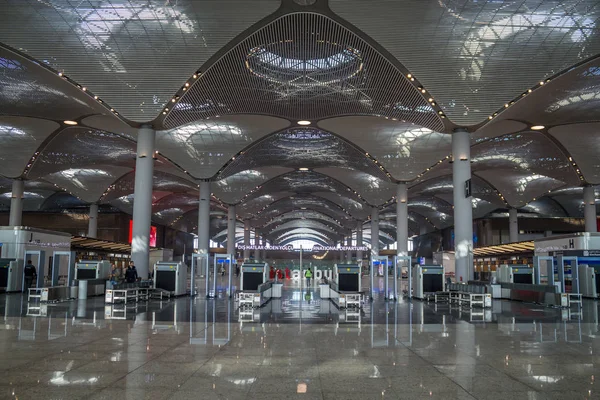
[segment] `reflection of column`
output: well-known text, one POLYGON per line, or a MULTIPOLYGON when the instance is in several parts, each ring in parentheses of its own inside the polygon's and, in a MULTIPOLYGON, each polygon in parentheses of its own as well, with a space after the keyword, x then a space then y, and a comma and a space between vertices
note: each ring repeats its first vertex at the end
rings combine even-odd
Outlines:
POLYGON ((408 220, 407 197, 407 183, 399 183, 397 187, 396 203, 397 219, 397 255, 404 256, 408 256, 408 220))
POLYGON ((97 238, 98 222, 98 204, 91 204, 90 206, 89 213, 88 232, 87 236, 91 238, 97 238))
MULTIPOLYGON (((352 261, 352 251, 347 251, 346 254, 347 263, 352 261)), ((346 245, 348 246, 352 246, 352 235, 350 232, 350 236, 347 237, 346 241, 346 245)))
POLYGON ((371 250, 372 256, 379 256, 379 210, 373 206, 371 214, 371 250))
POLYGON ((9 226, 20 226, 22 223, 22 206, 24 190, 24 184, 23 180, 15 179, 12 183, 12 189, 10 210, 9 219, 9 226))
POLYGON ((597 232, 597 223, 595 199, 595 192, 593 186, 585 186, 583 194, 584 196, 584 208, 585 232, 597 232))
POLYGON ((198 250, 199 254, 204 254, 208 255, 210 251, 210 181, 201 181, 199 191, 198 225, 198 250))
MULTIPOLYGON (((260 246, 260 236, 258 230, 259 229, 255 229, 255 241, 254 245, 256 246, 260 246)), ((261 256, 260 250, 255 250, 254 252, 254 256, 255 260, 260 260, 261 256)))
POLYGON ((236 220, 236 210, 234 205, 229 205, 228 210, 227 238, 227 254, 235 254, 235 242, 236 220))
POLYGON ((510 243, 514 243, 519 241, 518 235, 519 235, 518 221, 517 210, 516 208, 510 208, 509 211, 509 241, 510 243))
MULTIPOLYGON (((363 246, 363 234, 362 230, 363 228, 363 223, 362 221, 358 221, 357 226, 357 238, 356 245, 359 246, 363 246)), ((363 252, 361 251, 357 251, 357 261, 361 261, 363 257, 363 252)))
MULTIPOLYGON (((245 222, 244 220, 244 245, 249 247, 250 243, 250 223, 247 219, 245 222)), ((243 256, 244 260, 248 260, 250 256, 250 250, 246 249, 245 249, 243 253, 243 256)))
POLYGON ((457 281, 466 281, 471 280, 473 276, 472 253, 473 244, 472 209, 471 197, 466 195, 466 182, 471 180, 470 149, 470 134, 465 130, 456 130, 452 136, 453 176, 454 224, 456 277, 457 281))
POLYGON ((138 130, 137 141, 137 154, 136 163, 133 214, 132 245, 132 259, 135 263, 139 276, 146 280, 149 269, 149 245, 151 225, 152 204, 153 177, 155 138, 155 130, 148 126, 143 126, 138 130))

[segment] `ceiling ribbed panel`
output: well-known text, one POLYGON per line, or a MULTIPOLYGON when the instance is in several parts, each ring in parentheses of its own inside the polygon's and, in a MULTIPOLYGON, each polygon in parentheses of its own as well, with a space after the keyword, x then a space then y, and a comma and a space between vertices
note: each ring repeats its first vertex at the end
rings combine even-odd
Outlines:
POLYGON ((41 177, 54 172, 78 168, 97 168, 102 165, 127 167, 133 169, 135 165, 136 143, 113 133, 81 127, 72 127, 63 130, 50 141, 41 151, 28 174, 29 178, 41 177))
POLYGON ((202 73, 181 96, 164 119, 164 126, 171 128, 198 120, 234 113, 251 113, 272 115, 297 120, 314 120, 348 114, 365 114, 411 121, 435 130, 442 130, 444 127, 436 111, 413 84, 386 59, 355 34, 323 15, 308 13, 296 13, 283 16, 262 28, 237 45, 216 63, 202 73))
POLYGON ((386 174, 375 164, 366 158, 363 153, 351 144, 330 133, 314 128, 299 127, 288 129, 282 132, 276 133, 258 142, 234 160, 223 170, 219 176, 226 177, 244 170, 267 166, 277 166, 295 168, 295 169, 304 167, 313 168, 335 166, 347 169, 356 169, 371 175, 377 179, 389 180, 386 174))
POLYGON ((308 194, 323 191, 330 191, 354 199, 358 201, 359 195, 355 194, 351 189, 340 182, 328 176, 311 171, 293 171, 275 178, 259 186, 257 190, 249 194, 248 200, 267 194, 279 192, 292 192, 298 194, 308 194))
POLYGON ((0 14, 0 37, 2 41, 61 71, 88 88, 126 117, 136 121, 152 121, 187 78, 238 34, 277 9, 280 0, 253 0, 251 7, 246 0, 179 0, 175 1, 153 0, 44 0, 8 0, 3 2, 0 14))
POLYGON ((39 119, 18 117, 0 117, 0 174, 9 177, 19 177, 27 166, 31 158, 42 143, 53 131, 59 128, 59 124, 51 121, 39 119))
POLYGON ((433 95, 451 120, 457 124, 469 125, 481 122, 505 103, 542 79, 600 52, 600 35, 598 29, 600 5, 596 0, 531 0, 509 1, 487 0, 474 1, 458 0, 420 0, 398 1, 376 0, 329 0, 332 10, 374 39, 406 66, 433 95))
POLYGON ((156 149, 186 170, 197 179, 204 179, 211 178, 240 151, 255 141, 271 133, 289 127, 289 122, 283 119, 256 115, 232 115, 212 121, 200 121, 166 131, 156 131, 156 149))
POLYGON ((319 122, 319 127, 335 133, 352 142, 367 152, 370 157, 369 162, 377 168, 385 169, 395 178, 399 180, 408 181, 413 179, 437 162, 450 154, 451 150, 451 135, 444 134, 407 122, 402 122, 364 116, 348 116, 344 117, 327 119, 319 122))
POLYGON ((263 167, 265 168, 249 169, 245 170, 229 176, 227 178, 216 181, 212 185, 212 190, 215 196, 224 202, 230 204, 236 204, 248 193, 257 189, 264 182, 286 172, 290 172, 290 168, 276 167, 263 167))

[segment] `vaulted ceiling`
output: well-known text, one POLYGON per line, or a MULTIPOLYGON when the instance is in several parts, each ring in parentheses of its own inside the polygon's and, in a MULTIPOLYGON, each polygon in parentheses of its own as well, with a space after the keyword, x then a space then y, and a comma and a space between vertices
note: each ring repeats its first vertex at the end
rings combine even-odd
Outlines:
POLYGON ((198 180, 212 180, 211 235, 222 242, 227 205, 235 205, 240 225, 245 220, 271 240, 284 243, 303 237, 329 243, 350 235, 362 221, 365 225, 365 240, 371 236, 367 221, 374 206, 380 210, 380 240, 385 243, 395 240, 395 188, 399 181, 409 184, 409 229, 412 234, 453 225, 451 168, 449 160, 453 130, 466 127, 472 135, 473 205, 475 219, 512 206, 531 216, 582 216, 582 185, 600 185, 600 164, 595 161, 600 150, 600 36, 598 30, 600 4, 591 0, 524 0, 517 2, 450 0, 363 1, 359 0, 142 0, 5 0, 0 9, 0 210, 9 208, 11 179, 25 179, 25 211, 81 210, 93 202, 132 213, 137 127, 150 123, 157 131, 153 202, 153 221, 191 232, 198 228, 198 180))

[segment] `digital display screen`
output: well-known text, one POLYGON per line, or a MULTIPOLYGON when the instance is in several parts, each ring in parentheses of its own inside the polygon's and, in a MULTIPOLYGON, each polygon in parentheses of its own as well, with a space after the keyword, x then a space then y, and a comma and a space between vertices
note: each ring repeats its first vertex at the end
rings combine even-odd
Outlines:
MULTIPOLYGON (((156 247, 157 239, 157 229, 155 226, 151 226, 150 231, 149 242, 149 246, 152 247, 156 247)), ((132 241, 133 221, 134 220, 130 220, 129 227, 129 242, 131 245, 132 241)))

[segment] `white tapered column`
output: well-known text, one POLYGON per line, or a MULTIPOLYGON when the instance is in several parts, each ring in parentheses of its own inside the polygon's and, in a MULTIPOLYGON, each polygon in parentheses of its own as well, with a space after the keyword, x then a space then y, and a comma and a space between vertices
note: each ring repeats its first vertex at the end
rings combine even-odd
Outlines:
POLYGON ((597 223, 595 199, 595 192, 593 186, 585 186, 583 191, 584 197, 584 208, 585 232, 597 232, 597 223))
POLYGON ((199 187, 198 225, 198 250, 199 254, 204 254, 208 255, 210 251, 210 198, 210 181, 201 181, 199 187))
POLYGON ((149 245, 151 225, 152 207, 153 176, 155 139, 155 130, 148 126, 143 126, 138 129, 134 195, 133 216, 132 241, 132 252, 131 257, 135 264, 139 277, 146 280, 149 270, 149 245))
POLYGON ((408 256, 408 219, 407 196, 407 183, 399 183, 397 187, 397 192, 396 199, 397 203, 396 207, 397 217, 397 255, 402 256, 408 256))
POLYGON ((91 204, 90 207, 89 212, 88 231, 87 236, 90 238, 97 238, 98 236, 97 232, 98 230, 98 204, 91 204))
POLYGON ((228 213, 227 236, 227 254, 235 254, 235 242, 236 220, 236 210, 234 205, 230 205, 228 208, 228 213))
POLYGON ((373 206, 371 214, 371 250, 372 256, 379 256, 379 210, 373 206))
POLYGON ((24 193, 24 181, 19 179, 15 179, 12 183, 12 188, 10 209, 9 220, 9 226, 21 226, 22 222, 23 199, 24 193))
POLYGON ((518 242, 519 240, 518 216, 517 209, 515 208, 510 208, 509 211, 509 242, 512 243, 518 242))
POLYGON ((454 206, 454 227, 456 280, 465 282, 473 279, 473 274, 472 253, 473 249, 472 206, 471 195, 467 196, 466 189, 466 184, 471 178, 470 147, 470 134, 465 130, 457 130, 452 134, 453 178, 453 182, 454 190, 453 194, 454 206))
MULTIPOLYGON (((248 220, 244 221, 244 246, 249 246, 250 244, 250 223, 248 220)), ((250 250, 246 249, 245 249, 243 253, 243 256, 244 260, 248 260, 250 257, 250 250)))
MULTIPOLYGON (((357 236, 356 245, 359 246, 363 246, 363 222, 358 220, 357 225, 357 236)), ((363 252, 361 251, 357 251, 357 261, 359 262, 362 260, 363 256, 363 252)))

